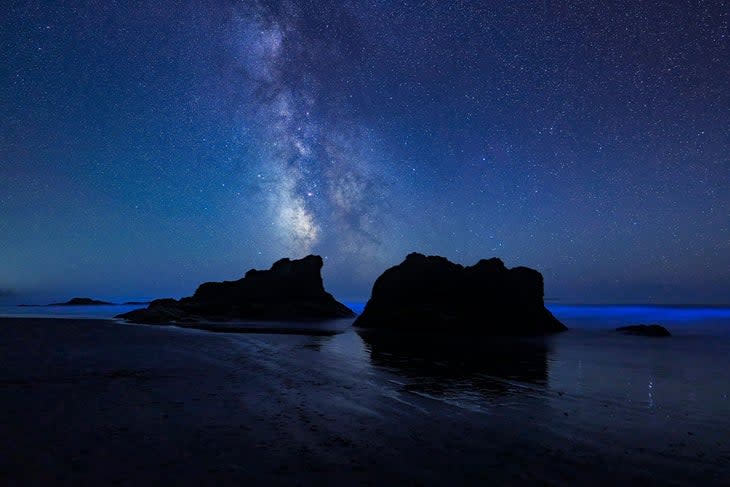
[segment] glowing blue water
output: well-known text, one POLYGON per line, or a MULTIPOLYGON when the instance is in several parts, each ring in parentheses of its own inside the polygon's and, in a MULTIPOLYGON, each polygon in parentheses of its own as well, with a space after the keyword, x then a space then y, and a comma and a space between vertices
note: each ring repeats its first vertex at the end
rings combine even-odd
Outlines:
MULTIPOLYGON (((730 332, 730 307, 659 306, 655 305, 583 305, 547 304, 548 309, 559 319, 563 321, 570 327, 613 327, 635 323, 656 323, 679 326, 683 328, 695 324, 713 325, 722 327, 727 326, 730 332)), ((110 318, 118 314, 142 307, 141 305, 62 306, 28 307, 8 306, 0 306, 0 316, 68 317, 81 318, 110 318)), ((357 313, 361 313, 365 305, 363 301, 345 301, 344 303, 357 313)))
POLYGON ((730 308, 711 307, 675 306, 640 305, 568 305, 548 304, 548 309, 561 319, 608 319, 650 321, 680 321, 730 318, 730 308))

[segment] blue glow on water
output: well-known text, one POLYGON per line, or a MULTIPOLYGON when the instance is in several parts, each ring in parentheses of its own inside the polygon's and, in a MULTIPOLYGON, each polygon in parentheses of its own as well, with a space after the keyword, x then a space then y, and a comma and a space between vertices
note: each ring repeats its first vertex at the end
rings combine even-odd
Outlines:
MULTIPOLYGON (((730 307, 717 307, 650 305, 583 305, 547 304, 546 307, 557 317, 561 319, 577 319, 581 320, 588 319, 615 319, 623 321, 629 320, 662 321, 690 321, 712 319, 730 319, 730 307)), ((362 301, 344 301, 343 303, 358 314, 362 313, 366 303, 362 301)))
MULTIPOLYGON (((570 328, 610 328, 627 324, 648 323, 668 324, 693 330, 710 323, 719 329, 730 331, 730 307, 710 307, 643 305, 574 305, 549 303, 546 307, 570 328)), ((69 306, 35 307, 0 306, 0 316, 11 317, 56 317, 79 318, 109 318, 125 312, 145 306, 143 305, 112 305, 108 306, 69 306)), ((361 314, 366 304, 362 301, 344 301, 344 304, 357 313, 361 314)))
POLYGON ((358 314, 361 314, 364 308, 366 303, 362 301, 343 301, 343 304, 358 314))
POLYGON ((582 320, 589 319, 614 319, 620 321, 649 321, 654 322, 677 321, 689 321, 723 319, 730 319, 730 308, 714 307, 709 307, 642 305, 574 305, 548 304, 547 308, 559 319, 578 319, 582 320))

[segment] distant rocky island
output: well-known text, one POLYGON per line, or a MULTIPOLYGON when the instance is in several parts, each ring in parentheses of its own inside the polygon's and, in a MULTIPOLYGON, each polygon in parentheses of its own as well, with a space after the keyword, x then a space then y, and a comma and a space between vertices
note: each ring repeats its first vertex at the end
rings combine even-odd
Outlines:
POLYGON ((111 305, 115 303, 92 299, 87 297, 75 297, 66 302, 49 304, 49 306, 77 306, 100 305, 111 305))
POLYGON ((275 262, 269 270, 249 270, 244 277, 236 281, 208 282, 201 284, 192 296, 176 300, 171 298, 154 300, 147 307, 121 314, 116 317, 135 323, 147 324, 186 323, 206 321, 253 320, 267 321, 274 320, 301 321, 321 320, 353 317, 354 313, 325 290, 321 274, 323 263, 321 256, 310 255, 298 260, 285 258, 275 262))
POLYGON ((619 327, 615 330, 623 334, 640 336, 655 337, 670 337, 671 333, 667 329, 660 325, 656 324, 651 324, 649 325, 644 324, 634 325, 619 327))
POLYGON ((83 306, 106 305, 112 305, 116 303, 114 303, 97 300, 86 297, 75 297, 65 302, 53 303, 45 305, 36 305, 22 304, 17 306, 24 307, 33 307, 56 306, 83 306))
POLYGON ((544 307, 544 292, 543 277, 538 271, 525 267, 507 268, 499 258, 484 259, 472 266, 465 267, 438 256, 427 256, 417 253, 410 253, 403 262, 385 271, 374 283, 371 297, 360 316, 355 320, 354 325, 361 328, 396 330, 464 332, 487 335, 529 335, 559 332, 568 329, 544 307))

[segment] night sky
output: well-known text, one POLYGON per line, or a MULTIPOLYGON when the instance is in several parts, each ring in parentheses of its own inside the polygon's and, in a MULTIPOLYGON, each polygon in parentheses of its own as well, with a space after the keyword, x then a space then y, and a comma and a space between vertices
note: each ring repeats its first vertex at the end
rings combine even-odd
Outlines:
POLYGON ((276 259, 316 253, 325 257, 325 285, 340 299, 366 298, 376 276, 412 251, 443 255, 464 265, 497 255, 509 266, 526 265, 544 272, 547 298, 571 302, 729 303, 730 291, 730 5, 725 2, 637 2, 301 1, 108 1, 12 2, 3 6, 0 41, 0 300, 15 301, 77 295, 116 299, 189 295, 201 281, 239 278, 248 268, 268 268, 276 259))

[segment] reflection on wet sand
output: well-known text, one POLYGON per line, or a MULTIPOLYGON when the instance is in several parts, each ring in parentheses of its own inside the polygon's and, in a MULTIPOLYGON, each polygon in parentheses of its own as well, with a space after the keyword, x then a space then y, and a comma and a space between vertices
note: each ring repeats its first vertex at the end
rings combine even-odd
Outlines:
POLYGON ((357 330, 369 350, 372 365, 389 369, 407 380, 406 388, 411 391, 437 395, 466 394, 477 394, 489 396, 527 392, 531 385, 543 386, 547 384, 549 346, 544 338, 478 337, 458 336, 399 334, 380 331, 357 330))

